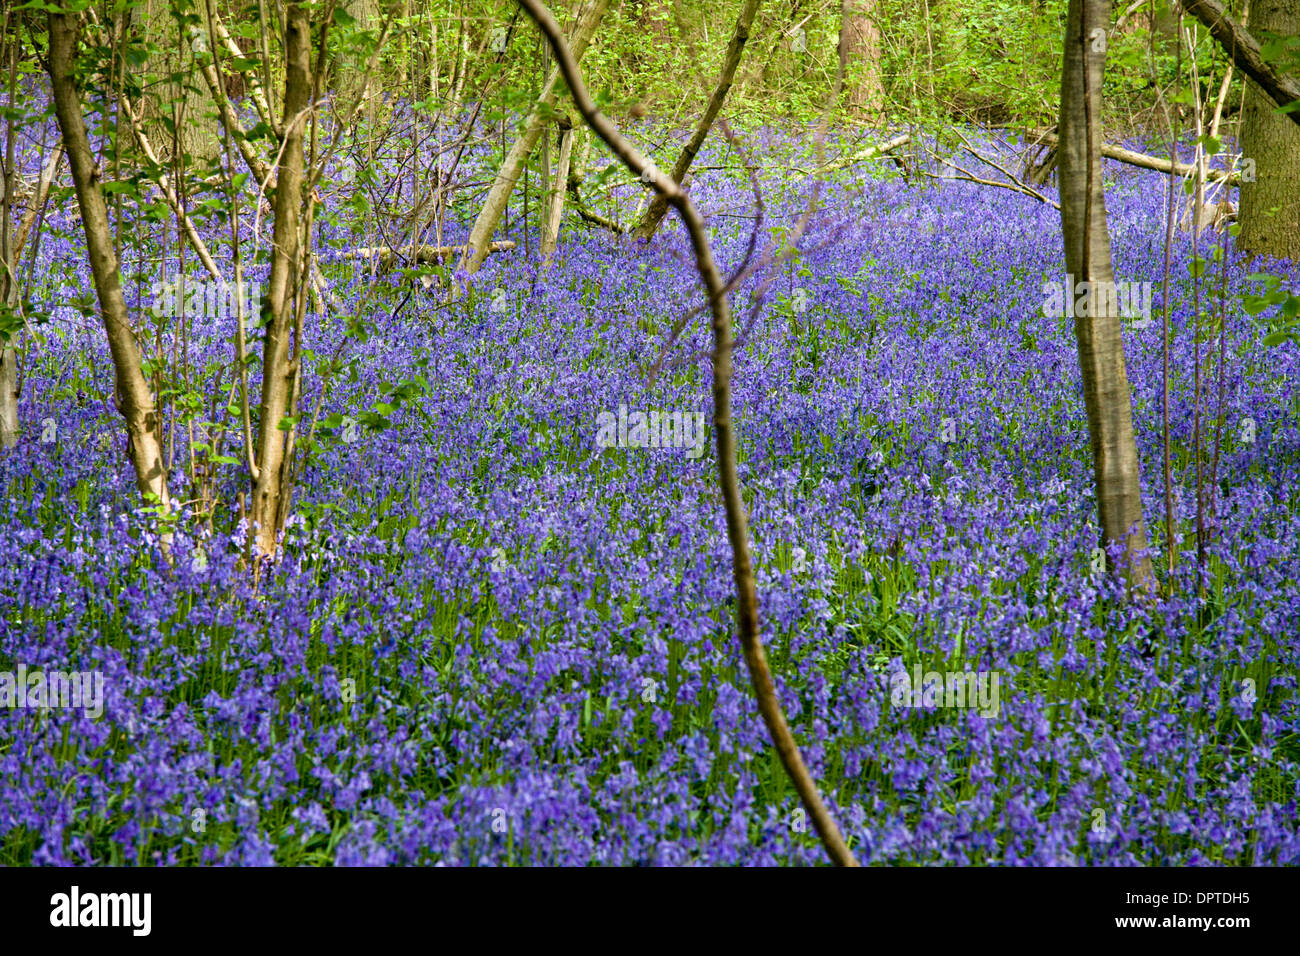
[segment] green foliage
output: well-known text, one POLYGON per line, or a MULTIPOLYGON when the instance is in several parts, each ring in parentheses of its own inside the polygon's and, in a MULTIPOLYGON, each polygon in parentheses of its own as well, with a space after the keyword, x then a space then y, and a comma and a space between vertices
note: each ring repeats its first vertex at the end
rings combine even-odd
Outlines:
POLYGON ((1271 329, 1264 339, 1264 345, 1275 346, 1287 341, 1300 341, 1300 298, 1294 292, 1282 287, 1282 277, 1267 273, 1255 273, 1248 277, 1252 280, 1264 283, 1260 293, 1242 293, 1242 306, 1249 315, 1258 316, 1267 309, 1273 308, 1277 309, 1271 329))

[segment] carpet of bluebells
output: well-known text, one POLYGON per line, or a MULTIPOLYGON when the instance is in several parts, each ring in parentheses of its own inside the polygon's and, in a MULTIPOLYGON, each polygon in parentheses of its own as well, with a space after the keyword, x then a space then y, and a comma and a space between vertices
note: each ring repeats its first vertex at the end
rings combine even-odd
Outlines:
MULTIPOLYGON (((351 186, 329 186, 317 241, 323 272, 341 306, 308 316, 307 405, 328 422, 298 484, 281 559, 255 583, 240 563, 246 544, 233 501, 248 482, 241 465, 223 464, 214 536, 183 508, 169 568, 134 487, 73 201, 53 209, 39 251, 36 303, 50 313, 27 357, 20 450, 0 461, 0 669, 98 670, 104 675, 104 711, 0 709, 0 864, 816 864, 825 858, 766 739, 732 624, 732 581, 711 437, 699 459, 678 448, 597 447, 597 415, 619 409, 711 412, 706 319, 695 316, 661 376, 647 378, 674 321, 701 302, 685 239, 675 222, 644 246, 568 221, 555 263, 542 269, 533 246, 494 256, 455 298, 438 270, 375 277, 347 258, 354 191, 384 178, 382 160, 351 186), (344 368, 324 390, 312 363, 338 353, 344 368), (345 436, 340 415, 365 425, 345 436)), ((1174 503, 1182 549, 1167 598, 1130 604, 1092 559, 1098 531, 1072 319, 1043 316, 1043 283, 1063 274, 1059 213, 1025 195, 964 183, 910 183, 883 166, 838 174, 793 258, 773 267, 756 312, 757 279, 734 293, 738 328, 757 318, 735 360, 740 479, 752 522, 763 631, 781 700, 827 802, 863 863, 979 865, 1273 865, 1299 862, 1300 349, 1262 346, 1262 324, 1239 305, 1258 263, 1229 268, 1223 430, 1217 429, 1217 377, 1204 384, 1207 441, 1221 434, 1215 533, 1203 570, 1196 570, 1191 244, 1176 236, 1172 261, 1174 503), (893 705, 891 675, 970 668, 1001 675, 1000 707, 991 717, 963 707, 893 705)), ((1118 279, 1153 282, 1156 323, 1125 330, 1147 520, 1164 581, 1161 425, 1163 182, 1152 174, 1109 165, 1108 209, 1118 279)), ((724 268, 740 262, 754 224, 753 190, 723 140, 706 148, 692 194, 708 218, 724 268)), ((807 139, 753 134, 766 205, 762 236, 781 241, 812 190, 790 167, 811 161, 807 139)), ((219 372, 228 390, 234 319, 191 319, 187 371, 204 400, 219 372)), ((602 195, 603 209, 630 220, 640 196, 634 184, 602 195)), ((187 427, 177 426, 173 496, 186 503, 187 427)), ((124 270, 132 303, 153 274, 127 254, 124 270)), ((170 356, 180 341, 173 321, 160 339, 170 356)))

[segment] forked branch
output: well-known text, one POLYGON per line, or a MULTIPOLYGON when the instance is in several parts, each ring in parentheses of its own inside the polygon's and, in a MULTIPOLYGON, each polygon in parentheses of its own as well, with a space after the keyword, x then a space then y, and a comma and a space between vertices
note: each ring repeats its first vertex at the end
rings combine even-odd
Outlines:
POLYGON ((777 697, 759 633, 756 590, 749 545, 748 519, 741 500, 737 474, 730 387, 733 345, 731 317, 724 282, 711 249, 701 217, 685 191, 639 152, 595 106, 558 23, 540 0, 518 0, 546 37, 576 105, 588 124, 632 173, 649 183, 676 210, 690 236, 698 273, 709 297, 714 342, 713 363, 714 424, 720 481, 733 560, 740 639, 760 710, 776 750, 833 863, 845 866, 858 865, 825 807, 788 726, 777 697))

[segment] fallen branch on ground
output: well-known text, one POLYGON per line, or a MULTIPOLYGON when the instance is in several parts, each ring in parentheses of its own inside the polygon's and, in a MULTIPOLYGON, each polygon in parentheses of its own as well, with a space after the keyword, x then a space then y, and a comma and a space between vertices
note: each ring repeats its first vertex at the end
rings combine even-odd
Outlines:
POLYGON ((850 167, 869 160, 882 157, 907 144, 911 141, 911 135, 904 133, 882 144, 874 145, 824 165, 811 170, 806 170, 796 167, 790 167, 791 171, 807 176, 827 173, 850 167))
POLYGON ((981 185, 1003 188, 1032 197, 1059 210, 1059 204, 1026 186, 1018 183, 1003 182, 974 176, 962 167, 949 160, 949 164, 959 171, 965 174, 961 176, 943 176, 932 173, 926 170, 920 170, 921 174, 929 178, 941 181, 954 182, 969 182, 981 185))
POLYGON ((567 183, 567 190, 572 198, 571 204, 581 219, 585 222, 605 228, 619 235, 625 235, 631 228, 588 210, 582 201, 579 189, 583 177, 571 175, 567 183))
MULTIPOLYGON (((449 246, 420 245, 395 249, 386 246, 362 247, 345 252, 342 258, 378 260, 382 270, 387 271, 391 269, 399 257, 405 260, 423 263, 444 261, 449 258, 464 254, 466 245, 449 246)), ((517 244, 513 241, 499 241, 491 243, 487 251, 489 254, 513 250, 517 244)))
POLYGON ((981 154, 963 137, 958 134, 964 144, 964 149, 981 162, 992 167, 1005 175, 1008 181, 993 180, 977 176, 954 159, 942 157, 932 149, 924 148, 929 155, 949 168, 964 174, 960 176, 938 175, 923 169, 918 171, 923 175, 934 180, 947 181, 970 182, 981 185, 1007 189, 1034 198, 1043 203, 1051 206, 1059 211, 1060 205, 1027 185, 1013 175, 1001 164, 981 154))
MULTIPOLYGON (((1196 169, 1194 165, 1184 163, 1172 164, 1169 160, 1151 156, 1109 144, 1103 144, 1101 150, 1102 156, 1132 165, 1168 174, 1172 168, 1177 175, 1185 177, 1195 175, 1196 169)), ((1026 135, 1037 145, 1057 146, 1057 135, 1049 130, 1037 129, 1028 131, 1026 135)), ((1210 181, 1226 179, 1229 183, 1236 183, 1240 175, 1235 172, 1211 171, 1207 177, 1210 181)))

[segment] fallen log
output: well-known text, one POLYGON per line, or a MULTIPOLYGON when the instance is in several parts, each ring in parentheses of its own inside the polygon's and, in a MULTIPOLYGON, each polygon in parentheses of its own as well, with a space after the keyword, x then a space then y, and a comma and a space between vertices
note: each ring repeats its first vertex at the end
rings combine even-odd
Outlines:
POLYGON ((580 192, 581 183, 585 180, 585 175, 579 172, 569 174, 566 186, 568 194, 572 197, 570 204, 582 221, 607 229, 618 235, 624 235, 629 232, 631 228, 589 210, 583 202, 580 192))
MULTIPOLYGON (((1195 165, 1183 163, 1172 164, 1169 160, 1151 156, 1109 144, 1102 144, 1101 154, 1105 157, 1138 167, 1168 174, 1172 168, 1177 175, 1185 177, 1196 175, 1195 165)), ((1033 129, 1026 133, 1027 138, 1031 140, 1033 145, 1044 145, 1056 148, 1058 142, 1056 134, 1046 129, 1033 129)), ((1206 177, 1207 181, 1225 180, 1231 184, 1237 183, 1240 175, 1236 172, 1230 173, 1211 169, 1206 177)))
MULTIPOLYGON (((345 252, 343 258, 377 261, 381 269, 386 272, 394 266, 399 256, 403 259, 423 263, 444 261, 454 256, 461 256, 466 250, 466 245, 447 246, 419 245, 399 248, 395 250, 387 246, 362 247, 345 252)), ((487 254, 509 251, 514 249, 517 244, 513 241, 497 241, 491 243, 487 250, 487 254)))
POLYGON ((574 202, 574 209, 583 221, 609 230, 619 235, 624 235, 629 231, 629 227, 590 211, 584 206, 574 202))
POLYGON ((791 167, 792 171, 807 176, 831 172, 850 167, 866 161, 884 156, 909 143, 911 139, 910 134, 904 133, 882 144, 874 145, 810 170, 795 167, 791 167))

